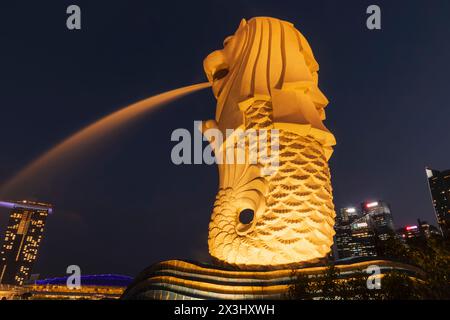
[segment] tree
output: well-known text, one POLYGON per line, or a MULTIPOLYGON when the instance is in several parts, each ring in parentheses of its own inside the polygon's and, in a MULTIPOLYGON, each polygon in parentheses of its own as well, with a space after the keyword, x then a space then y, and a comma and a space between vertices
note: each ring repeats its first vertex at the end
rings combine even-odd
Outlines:
POLYGON ((294 269, 293 273, 293 277, 296 280, 293 286, 289 286, 288 297, 292 299, 309 300, 313 298, 316 288, 314 281, 308 277, 310 276, 303 274, 305 273, 297 272, 294 269))
POLYGON ((342 284, 341 295, 342 299, 349 300, 368 300, 379 299, 379 290, 369 290, 367 286, 367 280, 369 275, 365 271, 360 269, 353 273, 350 278, 347 278, 342 284))
POLYGON ((416 267, 421 271, 414 275, 410 275, 396 270, 386 273, 381 280, 381 290, 368 290, 367 285, 367 279, 369 275, 363 270, 356 271, 350 276, 340 277, 339 269, 331 263, 321 274, 314 278, 309 278, 304 274, 298 274, 294 284, 289 292, 292 299, 309 299, 313 297, 329 300, 341 299, 350 300, 370 300, 374 299, 395 300, 426 299, 450 299, 450 240, 439 238, 433 238, 426 241, 407 241, 406 244, 394 236, 383 242, 381 249, 384 257, 390 260, 402 262, 416 267))
POLYGON ((450 299, 450 250, 447 241, 443 241, 438 239, 430 239, 425 245, 419 246, 409 245, 410 260, 424 272, 420 277, 422 281, 422 286, 426 288, 426 299, 450 299))
POLYGON ((290 299, 295 299, 308 300, 314 298, 329 300, 340 299, 341 283, 339 276, 340 272, 333 264, 329 264, 325 270, 322 273, 312 277, 300 272, 292 271, 296 282, 291 286, 290 286, 288 294, 290 299))
POLYGON ((319 287, 318 288, 320 292, 320 299, 329 300, 334 300, 341 299, 342 282, 339 278, 340 272, 338 268, 336 268, 334 264, 329 264, 321 276, 319 277, 318 282, 319 287))
POLYGON ((380 298, 384 300, 411 300, 424 299, 424 293, 422 285, 416 280, 414 280, 407 275, 398 271, 391 271, 385 275, 382 279, 382 286, 380 294, 380 298))

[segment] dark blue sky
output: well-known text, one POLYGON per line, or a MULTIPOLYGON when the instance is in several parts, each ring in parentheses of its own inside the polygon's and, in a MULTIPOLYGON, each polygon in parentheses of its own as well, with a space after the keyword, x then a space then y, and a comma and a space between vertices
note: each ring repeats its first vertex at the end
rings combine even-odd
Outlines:
MULTIPOLYGON (((320 87, 329 99, 326 124, 339 141, 330 162, 336 207, 382 198, 391 204, 397 226, 415 222, 418 217, 436 223, 428 192, 424 169, 426 165, 439 169, 450 168, 449 127, 450 59, 450 1, 344 1, 267 1, 75 1, 23 1, 0 5, 0 185, 38 155, 83 126, 131 102, 177 87, 205 81, 202 66, 202 59, 213 50, 221 48, 223 39, 234 32, 242 17, 271 16, 293 22, 308 40, 320 65, 320 87), (82 31, 70 31, 65 28, 66 6, 77 3, 82 9, 82 31), (369 31, 365 26, 367 5, 379 4, 382 10, 382 31, 369 31)), ((56 204, 55 214, 49 218, 45 238, 35 272, 50 276, 62 275, 69 264, 78 264, 84 273, 122 273, 134 275, 151 263, 171 258, 207 259, 207 227, 218 183, 216 168, 210 165, 175 166, 170 161, 171 133, 175 128, 193 128, 193 121, 210 119, 214 116, 215 100, 209 89, 166 106, 124 131, 114 140, 99 146, 96 153, 86 154, 84 160, 57 170, 47 178, 32 182, 10 198, 35 198, 56 204)), ((3 210, 0 216, 0 228, 4 227, 8 213, 3 210)))

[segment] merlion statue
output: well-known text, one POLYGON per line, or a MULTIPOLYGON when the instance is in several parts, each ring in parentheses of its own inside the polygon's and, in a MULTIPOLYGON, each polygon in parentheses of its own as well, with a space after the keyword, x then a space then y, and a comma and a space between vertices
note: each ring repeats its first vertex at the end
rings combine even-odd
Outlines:
MULTIPOLYGON (((279 165, 270 175, 262 172, 271 163, 263 160, 253 163, 247 157, 245 163, 218 161, 220 184, 209 227, 208 245, 210 254, 218 261, 243 268, 267 267, 278 267, 317 261, 327 256, 333 243, 334 208, 328 161, 336 140, 322 122, 325 118, 324 108, 329 102, 318 87, 318 64, 306 39, 291 23, 268 17, 257 17, 247 21, 243 20, 235 34, 225 39, 224 48, 210 54, 204 61, 204 68, 217 99, 216 118, 203 124, 202 131, 215 127, 226 136, 227 129, 235 129, 263 131, 266 138, 277 130, 279 145, 279 165), (242 221, 242 213, 248 214, 250 221, 242 221)), ((255 143, 239 144, 229 137, 221 143, 211 139, 216 156, 227 149, 255 149, 255 143)), ((258 137, 256 143, 270 149, 270 145, 258 137)))
MULTIPOLYGON (((211 147, 203 150, 204 159, 218 164, 220 183, 209 227, 208 245, 210 253, 219 265, 210 265, 193 261, 171 260, 154 264, 141 272, 123 294, 122 299, 188 300, 193 299, 287 299, 286 293, 298 282, 297 274, 315 277, 327 271, 325 258, 331 250, 334 233, 333 227, 335 215, 328 162, 336 139, 321 122, 325 119, 324 109, 328 102, 318 87, 318 65, 306 40, 291 23, 267 17, 257 17, 248 21, 243 20, 235 34, 225 40, 224 48, 209 55, 204 61, 204 68, 217 100, 216 118, 202 123, 201 128, 211 147)), ((419 278, 422 271, 414 266, 380 259, 335 265, 342 275, 342 281, 348 281, 361 270, 375 263, 386 272, 395 270, 409 277, 419 278)), ((323 298, 320 290, 311 293, 311 298, 323 298)))
MULTIPOLYGON (((273 18, 259 17, 247 21, 243 20, 235 34, 225 40, 224 48, 209 55, 204 62, 204 68, 217 100, 216 118, 202 123, 201 128, 211 147, 203 150, 208 160, 217 161, 220 183, 209 227, 208 245, 210 253, 220 265, 210 265, 193 261, 171 260, 154 264, 141 272, 123 294, 122 299, 188 300, 193 299, 287 299, 286 293, 298 282, 297 274, 316 277, 326 272, 327 267, 323 260, 329 253, 333 242, 334 209, 328 161, 336 140, 322 122, 325 118, 324 109, 328 102, 318 87, 318 65, 306 40, 290 23, 273 18)), ((395 270, 410 277, 419 277, 422 271, 415 267, 387 260, 379 260, 375 262, 385 272, 395 270)), ((341 281, 348 281, 361 270, 374 264, 374 260, 335 265, 343 276, 341 281)), ((320 290, 312 293, 311 298, 323 298, 320 290)))

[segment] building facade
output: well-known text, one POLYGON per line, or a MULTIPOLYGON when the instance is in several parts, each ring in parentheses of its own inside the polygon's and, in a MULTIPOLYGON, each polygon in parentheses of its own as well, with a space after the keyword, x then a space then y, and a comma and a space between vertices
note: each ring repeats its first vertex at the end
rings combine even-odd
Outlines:
POLYGON ((42 239, 48 214, 52 212, 52 206, 48 204, 26 201, 19 202, 0 202, 0 206, 10 208, 10 214, 9 220, 0 249, 0 284, 18 285, 22 285, 29 277, 38 254, 38 252, 42 239))
POLYGON ((336 246, 337 255, 336 253, 334 257, 341 259, 352 257, 353 253, 351 249, 352 237, 351 223, 360 217, 360 215, 355 207, 348 207, 346 208, 341 208, 336 216, 335 229, 336 233, 334 242, 336 246))
POLYGON ((375 257, 377 254, 375 236, 375 234, 370 224, 365 216, 364 216, 354 221, 351 225, 351 232, 352 240, 349 245, 349 248, 351 253, 351 257, 375 257))
POLYGON ((422 235, 425 239, 429 239, 433 237, 441 237, 442 235, 438 228, 437 228, 433 225, 432 225, 425 221, 420 221, 422 220, 418 219, 418 226, 422 235))
POLYGON ((362 202, 360 208, 352 207, 343 208, 337 213, 335 228, 336 233, 335 240, 337 255, 337 259, 343 259, 359 257, 373 257, 377 256, 379 250, 380 244, 395 235, 394 222, 389 204, 383 201, 362 202))
POLYGON ((401 238, 401 239, 405 240, 418 239, 423 240, 427 240, 434 237, 440 237, 441 235, 440 231, 435 226, 431 225, 425 221, 418 220, 417 225, 412 225, 406 226, 397 230, 397 232, 401 238))
POLYGON ((366 220, 379 240, 384 241, 388 239, 395 234, 395 230, 393 218, 389 204, 383 201, 373 201, 369 202, 363 202, 361 205, 362 215, 366 217, 366 220))
POLYGON ((450 237, 450 170, 442 171, 426 168, 426 172, 428 180, 431 197, 436 216, 437 221, 442 235, 446 238, 450 237))
POLYGON ((374 233, 371 228, 365 217, 361 215, 361 211, 356 207, 348 207, 340 209, 336 217, 335 230, 336 231, 335 238, 336 251, 337 251, 336 257, 339 259, 345 259, 357 257, 368 257, 376 255, 374 233))

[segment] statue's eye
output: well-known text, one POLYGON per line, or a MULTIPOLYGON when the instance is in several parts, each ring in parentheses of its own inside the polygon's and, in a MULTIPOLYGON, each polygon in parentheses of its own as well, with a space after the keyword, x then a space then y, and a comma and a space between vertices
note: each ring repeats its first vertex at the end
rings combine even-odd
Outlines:
POLYGON ((250 209, 243 209, 239 214, 239 219, 240 223, 245 224, 245 225, 249 224, 253 221, 254 217, 254 211, 250 209))
POLYGON ((220 69, 215 72, 214 71, 213 77, 213 81, 219 80, 225 77, 229 72, 230 71, 226 68, 222 68, 224 69, 220 69))

